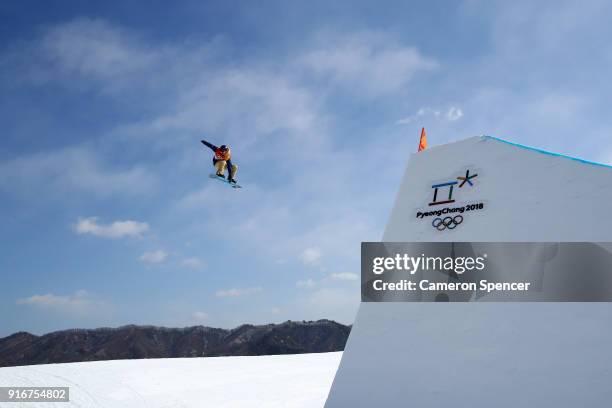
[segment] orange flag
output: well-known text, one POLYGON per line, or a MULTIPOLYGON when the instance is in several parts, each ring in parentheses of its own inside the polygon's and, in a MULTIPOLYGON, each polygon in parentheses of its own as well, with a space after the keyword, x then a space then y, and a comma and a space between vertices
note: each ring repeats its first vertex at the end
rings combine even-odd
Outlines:
POLYGON ((423 126, 421 134, 420 139, 418 150, 419 152, 425 150, 427 147, 427 135, 424 127, 423 126))

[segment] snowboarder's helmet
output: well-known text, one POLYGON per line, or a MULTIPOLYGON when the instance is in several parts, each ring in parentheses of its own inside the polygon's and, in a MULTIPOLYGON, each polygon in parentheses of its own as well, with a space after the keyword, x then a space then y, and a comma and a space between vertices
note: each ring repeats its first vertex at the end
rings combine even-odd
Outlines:
POLYGON ((225 145, 221 145, 220 148, 221 151, 227 151, 228 149, 229 148, 225 145))

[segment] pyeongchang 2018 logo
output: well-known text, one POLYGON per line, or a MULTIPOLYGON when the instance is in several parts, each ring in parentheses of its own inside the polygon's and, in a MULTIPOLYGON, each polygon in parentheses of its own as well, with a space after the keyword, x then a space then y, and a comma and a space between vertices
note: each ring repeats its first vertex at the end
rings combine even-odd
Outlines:
POLYGON ((416 216, 420 221, 432 216, 431 226, 439 231, 446 231, 453 230, 464 222, 464 213, 484 209, 484 203, 480 202, 463 205, 454 205, 456 196, 460 195, 464 189, 472 189, 477 187, 477 180, 478 174, 468 169, 461 175, 449 181, 432 185, 432 192, 433 198, 428 204, 428 209, 417 211, 416 216))

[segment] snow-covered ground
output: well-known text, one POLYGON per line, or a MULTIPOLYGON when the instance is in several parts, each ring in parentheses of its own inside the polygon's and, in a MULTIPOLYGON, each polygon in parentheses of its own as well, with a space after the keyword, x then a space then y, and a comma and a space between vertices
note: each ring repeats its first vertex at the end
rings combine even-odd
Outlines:
POLYGON ((129 408, 212 407, 216 408, 231 407, 323 407, 339 363, 342 352, 329 353, 271 356, 125 360, 0 368, 0 386, 70 386, 70 403, 9 403, 9 407, 80 407, 129 408))

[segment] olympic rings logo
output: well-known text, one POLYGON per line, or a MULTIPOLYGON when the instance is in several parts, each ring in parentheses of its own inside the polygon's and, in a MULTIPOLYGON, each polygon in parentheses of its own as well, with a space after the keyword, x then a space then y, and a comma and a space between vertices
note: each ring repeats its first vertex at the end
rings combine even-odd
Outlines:
POLYGON ((440 231, 447 229, 453 229, 463 222, 463 216, 459 215, 453 217, 448 216, 443 218, 435 218, 432 222, 432 226, 440 231))

